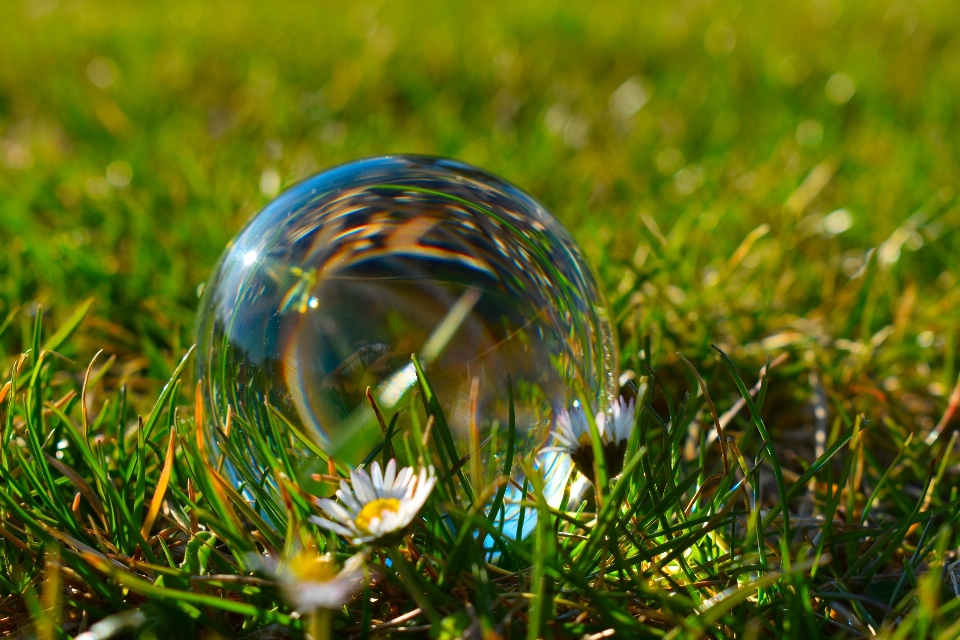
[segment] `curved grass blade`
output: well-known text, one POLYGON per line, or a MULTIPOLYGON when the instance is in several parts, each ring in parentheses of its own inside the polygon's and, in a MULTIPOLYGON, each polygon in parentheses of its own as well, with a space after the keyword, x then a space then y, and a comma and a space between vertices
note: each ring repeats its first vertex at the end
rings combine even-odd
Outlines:
POLYGON ((196 345, 192 345, 188 350, 179 363, 172 374, 169 380, 164 386, 159 395, 150 414, 144 423, 143 431, 144 433, 144 439, 149 439, 158 421, 164 405, 167 403, 186 364, 196 347, 196 345))
POLYGON ((789 521, 788 498, 784 482, 783 475, 779 460, 773 447, 772 441, 757 407, 747 388, 732 362, 725 352, 715 345, 711 346, 720 354, 724 363, 734 380, 741 394, 744 399, 760 434, 772 465, 774 472, 779 498, 782 506, 784 530, 784 539, 791 540, 789 521))

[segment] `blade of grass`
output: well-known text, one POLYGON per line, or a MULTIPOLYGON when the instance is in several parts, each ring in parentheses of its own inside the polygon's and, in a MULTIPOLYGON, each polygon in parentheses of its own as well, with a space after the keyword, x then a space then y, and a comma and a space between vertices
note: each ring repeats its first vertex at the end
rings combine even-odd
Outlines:
MULTIPOLYGON (((516 426, 514 402, 512 381, 509 374, 507 379, 508 397, 508 429, 503 471, 501 476, 510 477, 513 469, 516 433, 516 426)), ((507 488, 507 483, 503 482, 497 492, 488 512, 488 517, 492 523, 501 509, 507 488)))
POLYGON ((909 433, 904 443, 898 450, 897 454, 878 480, 866 502, 862 511, 860 520, 861 524, 866 523, 871 509, 873 505, 891 474, 903 456, 913 438, 914 433, 909 433))
POLYGON ((726 448, 725 440, 723 435, 719 417, 714 404, 710 396, 705 382, 699 373, 690 361, 684 356, 677 351, 678 355, 694 375, 698 383, 711 415, 720 445, 724 474, 729 470, 729 463, 726 448))
MULTIPOLYGON (((876 559, 864 573, 862 578, 868 581, 898 549, 898 545, 890 544, 885 548, 877 549, 881 545, 883 537, 882 535, 874 545, 859 557, 848 570, 844 576, 848 577, 854 575, 869 562, 875 549, 879 551, 876 559)), ((907 532, 914 523, 923 505, 925 497, 930 488, 936 470, 936 459, 931 459, 929 469, 922 493, 913 510, 906 518, 902 519, 900 525, 890 539, 898 542, 903 540, 907 532)))
POLYGON ((159 420, 162 410, 177 387, 177 383, 182 372, 186 364, 196 347, 194 344, 182 358, 158 396, 153 408, 151 412, 144 423, 144 439, 149 439, 159 420))
POLYGON ((745 401, 763 441, 764 446, 767 451, 770 462, 773 467, 778 493, 782 507, 784 530, 784 539, 791 540, 789 521, 788 498, 784 483, 782 470, 771 439, 759 411, 743 381, 729 357, 717 345, 711 345, 721 356, 725 365, 733 378, 741 394, 745 401))
POLYGON ((83 301, 63 323, 61 323, 57 331, 47 339, 42 348, 46 351, 55 351, 65 343, 79 326, 90 310, 95 299, 91 297, 83 301))
MULTIPOLYGON (((425 410, 434 417, 435 425, 435 435, 438 440, 437 447, 441 454, 441 460, 445 451, 447 466, 443 474, 448 473, 454 462, 461 458, 458 454, 448 425, 444 416, 438 400, 427 378, 419 358, 414 353, 411 358, 414 365, 421 390, 425 410)), ((461 467, 457 470, 457 474, 469 505, 473 503, 475 494, 469 480, 461 467)))
MULTIPOLYGON (((548 623, 555 617, 553 589, 553 581, 545 568, 545 561, 534 563, 531 582, 534 592, 534 598, 529 609, 527 633, 528 640, 539 640, 548 623)), ((537 503, 534 543, 534 557, 542 559, 555 557, 556 552, 556 540, 551 525, 548 506, 543 493, 543 481, 539 472, 521 460, 520 464, 526 478, 530 478, 537 503)))

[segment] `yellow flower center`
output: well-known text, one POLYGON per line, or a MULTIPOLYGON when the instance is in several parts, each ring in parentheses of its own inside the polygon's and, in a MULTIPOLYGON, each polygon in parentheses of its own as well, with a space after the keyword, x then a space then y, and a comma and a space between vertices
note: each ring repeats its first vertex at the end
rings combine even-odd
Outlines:
POLYGON ((298 554, 289 560, 289 570, 299 581, 314 582, 326 582, 336 577, 338 570, 335 560, 327 555, 320 555, 305 551, 298 554))
POLYGON ((592 447, 591 437, 589 432, 582 432, 577 439, 577 443, 580 448, 587 448, 592 447))
POLYGON ((355 524, 361 531, 369 533, 369 526, 374 518, 378 518, 382 519, 384 513, 395 513, 399 512, 401 504, 399 499, 393 498, 380 498, 365 504, 355 519, 355 524))

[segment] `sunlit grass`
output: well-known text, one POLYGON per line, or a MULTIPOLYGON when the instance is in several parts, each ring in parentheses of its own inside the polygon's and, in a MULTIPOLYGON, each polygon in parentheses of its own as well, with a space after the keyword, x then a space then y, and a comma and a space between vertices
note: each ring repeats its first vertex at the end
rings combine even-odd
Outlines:
MULTIPOLYGON (((548 507, 534 458, 508 458, 494 476, 471 486, 461 470, 470 456, 436 449, 448 438, 388 430, 393 446, 415 451, 420 465, 436 466, 441 476, 419 517, 401 528, 369 537, 335 536, 316 519, 331 512, 295 483, 286 451, 298 448, 303 435, 280 427, 269 437, 260 428, 228 415, 217 452, 209 450, 202 399, 188 407, 177 401, 186 355, 147 416, 132 423, 122 387, 94 403, 94 392, 56 389, 61 365, 54 354, 80 324, 87 306, 45 342, 37 324, 32 350, 17 361, 6 384, 0 495, 5 624, 10 631, 32 624, 39 638, 91 630, 88 639, 120 624, 137 637, 165 637, 169 628, 188 638, 203 631, 238 637, 262 629, 293 637, 417 632, 451 638, 466 634, 508 637, 576 636, 615 633, 633 637, 834 636, 843 631, 854 638, 884 631, 910 637, 955 633, 958 599, 941 577, 951 560, 960 501, 945 474, 956 437, 951 438, 946 457, 914 476, 901 455, 885 468, 865 446, 868 424, 841 413, 815 459, 783 467, 762 415, 769 405, 771 368, 751 391, 731 360, 721 352, 724 369, 743 395, 744 429, 737 431, 708 404, 710 382, 678 403, 661 395, 651 376, 642 381, 635 428, 625 452, 623 470, 583 498, 548 507), (368 548, 363 573, 336 600, 343 608, 313 609, 298 577, 269 570, 279 562, 308 563, 311 552, 345 560, 359 548, 368 548), (534 529, 520 540, 504 534, 499 506, 513 466, 525 471, 525 493, 515 497, 534 529), (252 442, 269 468, 255 467, 242 449, 252 442), (707 429, 723 431, 723 444, 708 445, 707 429), (919 494, 909 491, 913 479, 922 482, 919 494), (653 409, 663 401, 667 416, 653 409), (684 455, 694 437, 693 457, 684 455)), ((447 427, 428 381, 418 368, 419 392, 428 426, 442 434, 447 427)), ((97 384, 114 363, 92 364, 82 379, 97 384)), ((365 532, 371 514, 359 508, 354 527, 365 532)), ((335 566, 322 575, 306 572, 302 580, 333 580, 335 566)), ((906 441, 902 450, 918 462, 929 449, 911 449, 906 441)), ((367 459, 388 455, 378 446, 367 459)), ((376 506, 400 510, 400 502, 376 506)), ((330 460, 332 476, 343 473, 330 460)))
MULTIPOLYGON (((222 249, 247 218, 286 185, 323 167, 360 156, 390 152, 438 153, 478 164, 536 194, 571 230, 604 281, 619 334, 621 369, 651 379, 622 475, 600 489, 605 500, 546 510, 533 480, 528 503, 543 510, 529 538, 502 541, 498 558, 484 557, 476 544, 498 534, 451 481, 429 501, 410 540, 366 560, 381 577, 333 617, 332 627, 357 638, 383 632, 454 637, 471 626, 507 637, 579 637, 614 629, 620 636, 723 637, 956 637, 957 488, 955 452, 958 302, 957 106, 960 102, 960 35, 950 3, 786 2, 549 5, 545 3, 339 5, 50 3, 33 0, 10 7, 0 25, 0 343, 5 382, 0 425, 0 630, 13 631, 35 620, 40 638, 65 637, 104 619, 143 637, 235 636, 266 628, 263 637, 301 637, 309 621, 294 615, 275 576, 247 563, 252 554, 289 554, 310 545, 344 559, 354 551, 310 524, 316 505, 273 469, 266 492, 226 484, 199 447, 188 351, 198 290, 222 249), (732 442, 718 442, 714 418, 732 442)), ((436 452, 410 440, 426 463, 436 452)))

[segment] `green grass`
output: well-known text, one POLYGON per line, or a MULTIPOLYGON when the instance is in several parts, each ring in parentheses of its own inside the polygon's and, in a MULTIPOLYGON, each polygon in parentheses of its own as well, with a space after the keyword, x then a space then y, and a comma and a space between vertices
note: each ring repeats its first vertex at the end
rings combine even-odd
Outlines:
POLYGON ((929 445, 928 436, 942 420, 958 375, 960 217, 957 119, 960 108, 960 28, 950 2, 607 3, 555 6, 539 2, 324 4, 221 3, 145 5, 33 0, 6 8, 0 29, 0 356, 8 386, 0 416, 0 628, 54 639, 122 611, 132 621, 128 637, 232 637, 267 627, 266 637, 303 637, 305 627, 270 581, 250 576, 246 556, 301 538, 341 554, 349 551, 306 521, 317 509, 289 486, 284 500, 265 492, 253 510, 206 465, 195 439, 191 362, 176 372, 189 347, 198 289, 231 236, 276 190, 318 169, 362 155, 418 151, 457 157, 503 176, 540 198, 571 230, 606 285, 619 334, 622 368, 658 375, 623 474, 580 512, 543 512, 532 537, 504 545, 496 568, 478 560, 474 533, 489 530, 481 514, 453 506, 464 489, 457 476, 432 498, 405 563, 373 557, 382 580, 335 617, 333 625, 363 638, 364 619, 378 626, 428 601, 437 609, 396 624, 451 638, 474 623, 489 637, 578 637, 614 629, 620 636, 718 637, 956 637, 959 602, 944 571, 960 544, 953 422, 929 445), (698 380, 677 354, 690 359, 721 415, 753 386, 768 355, 774 362, 756 397, 729 420, 728 474, 718 446, 699 447, 713 420, 698 380), (173 434, 176 446, 166 504, 145 539, 141 534, 173 434), (456 526, 453 540, 439 522, 445 509, 456 526), (87 364, 103 348, 85 385, 87 364))

